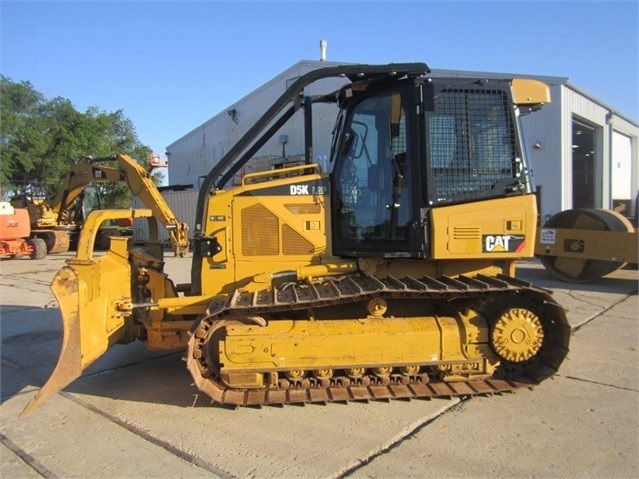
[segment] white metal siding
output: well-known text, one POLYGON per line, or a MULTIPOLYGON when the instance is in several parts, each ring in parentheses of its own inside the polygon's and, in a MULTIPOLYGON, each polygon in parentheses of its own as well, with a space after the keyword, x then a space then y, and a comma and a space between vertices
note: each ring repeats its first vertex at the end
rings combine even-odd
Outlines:
POLYGON ((539 214, 542 222, 554 214, 560 211, 560 207, 554 199, 561 197, 562 183, 562 175, 557 173, 562 167, 561 105, 561 87, 557 85, 551 85, 551 103, 544 105, 541 110, 522 117, 521 121, 524 147, 533 175, 534 182, 539 189, 541 204, 539 214))
MULTIPOLYGON (((308 61, 299 63, 245 97, 230 106, 207 122, 195 129, 167 147, 169 155, 169 176, 170 184, 189 184, 199 187, 200 177, 205 176, 210 170, 215 165, 286 89, 287 83, 310 71, 328 64, 308 61)), ((283 146, 279 139, 281 135, 287 135, 286 153, 288 157, 304 154, 304 130, 303 115, 300 111, 256 153, 256 157, 273 157, 282 155, 283 146)), ((330 134, 337 114, 336 105, 316 104, 314 110, 313 156, 315 161, 322 162, 328 157, 332 138, 330 134)), ((329 78, 316 82, 305 89, 305 95, 312 95, 336 90, 348 80, 341 78, 329 78)))
MULTIPOLYGON (((171 209, 176 218, 181 222, 187 223, 189 227, 189 238, 192 238, 195 225, 195 218, 197 201, 199 190, 192 189, 188 189, 183 191, 163 191, 162 195, 171 209)), ((143 242, 147 240, 149 235, 148 222, 144 217, 140 219, 135 219, 133 224, 134 242, 143 242)), ((167 231, 160 223, 159 228, 159 237, 162 242, 168 243, 169 239, 167 231)), ((133 204, 133 208, 146 208, 138 197, 134 197, 133 204)))

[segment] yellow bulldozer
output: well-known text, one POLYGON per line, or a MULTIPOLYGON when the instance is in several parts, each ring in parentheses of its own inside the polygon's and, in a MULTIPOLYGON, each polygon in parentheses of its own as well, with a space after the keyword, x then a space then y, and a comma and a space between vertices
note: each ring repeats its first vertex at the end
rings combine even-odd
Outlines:
POLYGON ((570 330, 564 311, 549 292, 515 277, 515 261, 533 256, 537 231, 537 212, 533 185, 522 146, 519 116, 536 111, 551 100, 547 85, 530 79, 493 80, 431 77, 424 63, 378 65, 352 65, 322 68, 299 77, 210 171, 202 184, 196 214, 190 284, 176 285, 163 270, 162 251, 155 243, 135 247, 129 238, 113 238, 107 253, 94 258, 91 247, 100 221, 122 217, 148 217, 152 224, 155 209, 92 212, 81 234, 79 252, 56 275, 51 286, 60 306, 64 330, 62 352, 53 374, 24 410, 29 411, 66 386, 115 344, 141 340, 151 349, 185 349, 187 367, 197 388, 217 402, 241 406, 378 399, 443 397, 498 393, 534 385, 554 374, 568 353, 570 330), (239 185, 228 187, 233 176, 299 111, 305 122, 305 162, 243 176, 239 185), (313 163, 313 104, 330 103, 339 105, 328 168, 313 163), (306 97, 305 86, 329 77, 346 77, 350 82, 337 91, 306 97))

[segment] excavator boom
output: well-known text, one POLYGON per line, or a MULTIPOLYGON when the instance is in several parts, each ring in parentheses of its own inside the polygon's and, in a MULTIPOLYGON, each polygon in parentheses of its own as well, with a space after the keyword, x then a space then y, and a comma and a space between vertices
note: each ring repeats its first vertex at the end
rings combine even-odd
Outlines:
POLYGON ((183 257, 189 250, 188 225, 178 220, 146 170, 132 158, 125 154, 117 154, 108 157, 94 158, 94 162, 113 160, 119 165, 117 170, 122 180, 126 182, 132 193, 140 199, 144 205, 153 212, 153 216, 167 229, 171 243, 177 256, 183 257))
POLYGON ((82 228, 84 220, 78 219, 75 214, 78 198, 82 196, 90 184, 108 182, 125 182, 133 194, 139 196, 142 202, 152 210, 156 219, 167 228, 171 242, 176 254, 182 257, 189 249, 188 226, 177 219, 155 185, 150 175, 153 168, 166 167, 166 163, 162 163, 157 156, 148 155, 147 161, 148 169, 143 168, 137 161, 124 153, 101 157, 87 157, 76 163, 62 181, 62 186, 52 200, 28 204, 32 225, 37 235, 44 236, 48 243, 49 252, 65 252, 69 246, 71 232, 82 228), (115 163, 114 167, 105 163, 115 163))

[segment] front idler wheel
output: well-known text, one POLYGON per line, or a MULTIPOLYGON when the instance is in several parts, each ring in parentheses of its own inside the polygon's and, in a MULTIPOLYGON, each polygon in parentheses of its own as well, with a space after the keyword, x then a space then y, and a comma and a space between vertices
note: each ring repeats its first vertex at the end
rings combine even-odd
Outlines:
POLYGON ((541 348, 544 338, 544 331, 539 317, 531 310, 521 307, 506 309, 497 319, 492 328, 491 337, 491 344, 496 353, 502 358, 510 362, 519 363, 529 360, 537 354, 541 348))

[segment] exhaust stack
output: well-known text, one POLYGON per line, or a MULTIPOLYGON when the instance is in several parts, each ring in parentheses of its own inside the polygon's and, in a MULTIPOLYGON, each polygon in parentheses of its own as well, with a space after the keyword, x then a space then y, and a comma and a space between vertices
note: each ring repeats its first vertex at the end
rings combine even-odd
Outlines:
POLYGON ((320 60, 321 62, 325 62, 327 61, 326 57, 327 49, 327 41, 325 40, 320 40, 320 60))

